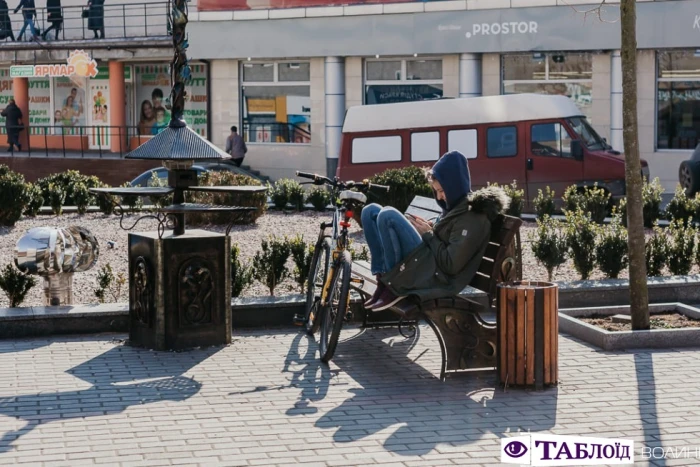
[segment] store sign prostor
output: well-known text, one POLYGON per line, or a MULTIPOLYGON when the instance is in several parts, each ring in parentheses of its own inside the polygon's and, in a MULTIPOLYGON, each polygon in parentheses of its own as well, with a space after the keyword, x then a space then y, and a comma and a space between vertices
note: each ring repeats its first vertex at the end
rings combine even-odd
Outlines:
MULTIPOLYGON (((620 10, 617 4, 603 4, 600 11, 600 19, 577 11, 568 5, 543 7, 443 11, 416 13, 294 18, 288 19, 232 21, 193 21, 190 25, 190 48, 193 55, 210 59, 347 56, 479 53, 501 53, 552 50, 564 51, 585 50, 612 50, 620 48, 620 10)), ((670 2, 640 2, 637 7, 638 48, 647 49, 698 47, 700 43, 700 0, 679 0, 670 2), (660 20, 675 27, 658 28, 660 20)), ((221 0, 221 4, 231 8, 230 0, 221 0)))

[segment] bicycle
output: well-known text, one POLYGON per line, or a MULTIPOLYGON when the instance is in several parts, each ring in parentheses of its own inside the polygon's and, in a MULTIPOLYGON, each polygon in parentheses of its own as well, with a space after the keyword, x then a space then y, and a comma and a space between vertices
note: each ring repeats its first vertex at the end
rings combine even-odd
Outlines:
POLYGON ((334 209, 331 223, 321 222, 319 235, 315 245, 307 281, 305 316, 295 316, 295 324, 306 326, 306 332, 313 336, 320 328, 320 340, 319 344, 321 361, 328 363, 333 357, 344 321, 350 318, 349 307, 351 282, 363 282, 359 279, 354 279, 351 275, 352 259, 348 247, 348 230, 356 209, 361 208, 367 203, 367 193, 373 189, 389 191, 389 187, 370 183, 366 180, 360 183, 351 181, 343 182, 336 178, 332 180, 320 175, 301 172, 295 172, 298 177, 310 179, 314 185, 330 185, 334 209), (330 235, 326 231, 332 229, 330 235))

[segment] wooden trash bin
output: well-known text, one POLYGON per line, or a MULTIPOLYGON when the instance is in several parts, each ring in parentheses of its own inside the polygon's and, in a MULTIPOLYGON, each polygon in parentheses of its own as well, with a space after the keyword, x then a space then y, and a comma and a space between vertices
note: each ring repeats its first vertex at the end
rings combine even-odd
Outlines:
POLYGON ((497 364, 499 382, 506 386, 534 386, 539 391, 546 385, 558 384, 558 285, 549 282, 517 281, 497 284, 497 348, 498 355, 497 364))

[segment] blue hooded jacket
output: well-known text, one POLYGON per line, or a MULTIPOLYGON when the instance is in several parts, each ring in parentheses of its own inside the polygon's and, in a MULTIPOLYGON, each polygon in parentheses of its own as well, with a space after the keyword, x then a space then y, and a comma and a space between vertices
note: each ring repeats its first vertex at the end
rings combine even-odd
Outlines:
POLYGON ((456 150, 443 155, 434 165, 432 169, 432 175, 441 185, 445 193, 446 202, 441 200, 435 199, 443 210, 443 216, 456 206, 471 193, 471 187, 470 174, 468 164, 466 157, 456 150))

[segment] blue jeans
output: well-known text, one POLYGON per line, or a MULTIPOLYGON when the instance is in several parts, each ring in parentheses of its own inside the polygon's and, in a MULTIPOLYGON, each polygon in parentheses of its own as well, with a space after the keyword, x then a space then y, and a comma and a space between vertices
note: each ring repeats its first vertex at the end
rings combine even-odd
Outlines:
POLYGON ((368 244, 371 256, 371 274, 382 274, 389 271, 412 251, 421 244, 422 239, 419 233, 399 211, 392 207, 382 207, 377 204, 371 204, 364 207, 361 214, 361 220, 366 240, 368 244))
POLYGON ((27 19, 25 18, 23 27, 21 29, 18 38, 22 38, 28 26, 30 27, 30 30, 33 36, 38 36, 37 31, 35 27, 33 19, 27 19))

